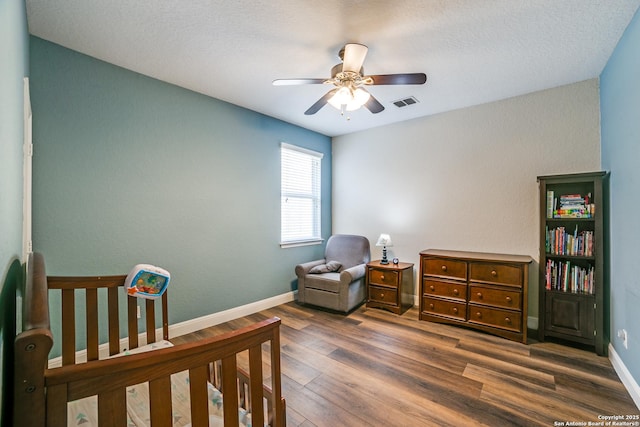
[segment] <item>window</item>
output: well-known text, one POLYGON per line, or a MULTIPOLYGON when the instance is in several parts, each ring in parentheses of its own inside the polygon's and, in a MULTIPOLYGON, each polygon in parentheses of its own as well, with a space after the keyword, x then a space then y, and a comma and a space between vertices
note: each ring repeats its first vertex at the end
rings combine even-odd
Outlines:
POLYGON ((321 160, 324 154, 287 144, 282 142, 281 147, 281 246, 285 247, 306 244, 317 243, 321 241, 321 160))

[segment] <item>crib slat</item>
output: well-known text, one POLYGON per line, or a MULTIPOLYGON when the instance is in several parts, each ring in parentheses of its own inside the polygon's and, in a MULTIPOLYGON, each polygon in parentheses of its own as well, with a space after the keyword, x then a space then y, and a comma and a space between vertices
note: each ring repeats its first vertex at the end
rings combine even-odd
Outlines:
MULTIPOLYGON (((171 380, 169 375, 155 380, 149 381, 150 410, 151 418, 151 423, 153 427, 171 427, 172 423, 172 411, 171 388, 171 380)), ((198 425, 194 423, 193 425, 198 425)))
POLYGON ((146 299, 146 322, 147 340, 147 344, 156 342, 155 335, 155 300, 146 299))
POLYGON ((169 339, 169 334, 168 311, 168 301, 167 292, 166 290, 162 297, 162 312, 163 316, 162 317, 163 337, 164 341, 169 339))
POLYGON ((98 334, 98 306, 97 289, 86 289, 85 300, 86 298, 86 322, 87 344, 87 360, 98 360, 98 354, 99 339, 98 334))
POLYGON ((250 383, 250 396, 252 420, 252 425, 259 426, 263 426, 264 422, 263 387, 262 364, 262 351, 261 344, 249 348, 249 361, 250 383))
POLYGON ((223 400, 224 424, 226 426, 237 426, 239 422, 238 415, 238 393, 236 376, 237 368, 236 356, 232 355, 222 359, 222 392, 224 397, 223 400))
POLYGON ((63 289, 62 294, 62 365, 70 365, 75 363, 75 298, 73 289, 63 289))
POLYGON ((270 398, 272 402, 273 412, 273 419, 272 421, 274 426, 285 426, 286 424, 285 405, 284 400, 280 400, 282 396, 282 388, 280 380, 273 380, 281 378, 280 340, 279 327, 279 322, 278 327, 272 332, 270 345, 271 353, 271 365, 272 391, 270 398))
POLYGON ((139 346, 138 339, 137 303, 137 299, 133 297, 127 297, 128 313, 128 329, 129 349, 137 348, 139 346))
POLYGON ((119 321, 118 298, 118 288, 114 287, 112 288, 108 288, 108 319, 109 341, 109 354, 114 355, 120 351, 119 340, 119 321))
POLYGON ((116 425, 126 425, 127 421, 126 406, 126 388, 117 388, 115 390, 99 394, 98 397, 98 423, 99 427, 110 427, 116 425))
POLYGON ((190 401, 191 407, 191 422, 193 426, 208 425, 208 401, 207 384, 208 368, 206 364, 189 370, 190 401))

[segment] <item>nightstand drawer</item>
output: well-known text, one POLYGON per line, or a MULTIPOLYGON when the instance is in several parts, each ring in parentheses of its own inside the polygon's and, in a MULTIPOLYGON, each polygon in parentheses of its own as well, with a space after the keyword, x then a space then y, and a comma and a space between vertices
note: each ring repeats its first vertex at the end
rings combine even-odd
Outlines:
POLYGON ((392 288, 383 288, 371 285, 369 288, 369 300, 371 301, 397 305, 397 296, 398 298, 397 290, 392 288))
POLYGON ((373 268, 369 268, 369 283, 397 287, 399 282, 398 281, 399 276, 397 271, 384 270, 373 268))
POLYGON ((423 297, 423 312, 430 314, 432 314, 449 317, 461 320, 466 320, 466 304, 452 301, 439 299, 437 298, 423 297))
POLYGON ((467 276, 467 262, 449 259, 429 258, 425 258, 423 261, 423 274, 437 276, 449 277, 462 280, 466 280, 467 276))
POLYGON ((522 287, 522 269, 518 266, 505 264, 473 262, 469 264, 469 281, 478 281, 522 287))
POLYGON ((522 306, 521 302, 522 298, 522 294, 518 291, 505 289, 499 289, 485 286, 475 285, 470 285, 469 302, 500 307, 510 309, 521 310, 522 306))
POLYGON ((467 295, 467 287, 466 283, 442 281, 423 278, 423 291, 425 295, 436 296, 454 299, 458 299, 465 302, 467 295))
POLYGON ((492 326, 516 332, 522 332, 522 313, 492 308, 478 306, 471 304, 469 306, 469 322, 484 325, 492 326))

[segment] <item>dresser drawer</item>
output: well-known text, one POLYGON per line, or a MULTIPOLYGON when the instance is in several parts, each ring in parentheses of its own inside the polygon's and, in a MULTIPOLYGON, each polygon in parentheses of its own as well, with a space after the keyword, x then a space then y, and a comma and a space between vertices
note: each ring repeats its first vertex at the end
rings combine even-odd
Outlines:
POLYGON ((436 276, 440 276, 453 278, 463 280, 467 280, 467 263, 463 261, 449 259, 429 258, 425 258, 423 261, 423 274, 436 276))
POLYGON ((423 297, 423 313, 434 314, 454 318, 460 320, 466 320, 466 304, 463 302, 458 302, 427 297, 423 297))
POLYGON ((423 293, 426 295, 437 296, 465 301, 467 297, 467 287, 466 283, 442 281, 425 278, 423 280, 423 293))
POLYGON ((493 308, 478 306, 474 304, 469 304, 469 323, 473 323, 495 327, 516 332, 522 332, 522 313, 493 308))
POLYGON ((399 275, 397 271, 384 270, 373 268, 369 268, 369 283, 396 287, 398 286, 398 279, 399 275))
POLYGON ((488 305, 510 309, 517 310, 522 310, 522 293, 515 290, 503 289, 499 289, 486 286, 471 284, 470 287, 469 298, 469 302, 474 303, 488 305))
POLYGON ((398 302, 397 298, 398 294, 396 289, 388 288, 383 288, 371 285, 369 287, 369 300, 377 302, 391 304, 396 306, 398 302))
POLYGON ((523 278, 522 269, 518 266, 505 264, 478 262, 471 262, 469 265, 469 280, 508 285, 521 287, 523 278))

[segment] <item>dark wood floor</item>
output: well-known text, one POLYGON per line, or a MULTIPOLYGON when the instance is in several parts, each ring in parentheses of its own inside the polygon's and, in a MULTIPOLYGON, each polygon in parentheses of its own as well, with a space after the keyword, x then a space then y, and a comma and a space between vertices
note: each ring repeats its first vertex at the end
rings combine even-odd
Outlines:
POLYGON ((463 328, 419 321, 416 307, 400 316, 381 310, 362 307, 347 316, 288 303, 259 313, 172 340, 177 343, 234 329, 275 315, 282 319, 281 335, 283 395, 286 399, 288 426, 517 426, 552 426, 570 422, 599 422, 598 415, 623 415, 640 413, 606 357, 600 357, 591 352, 557 344, 532 342, 526 345, 463 328))

